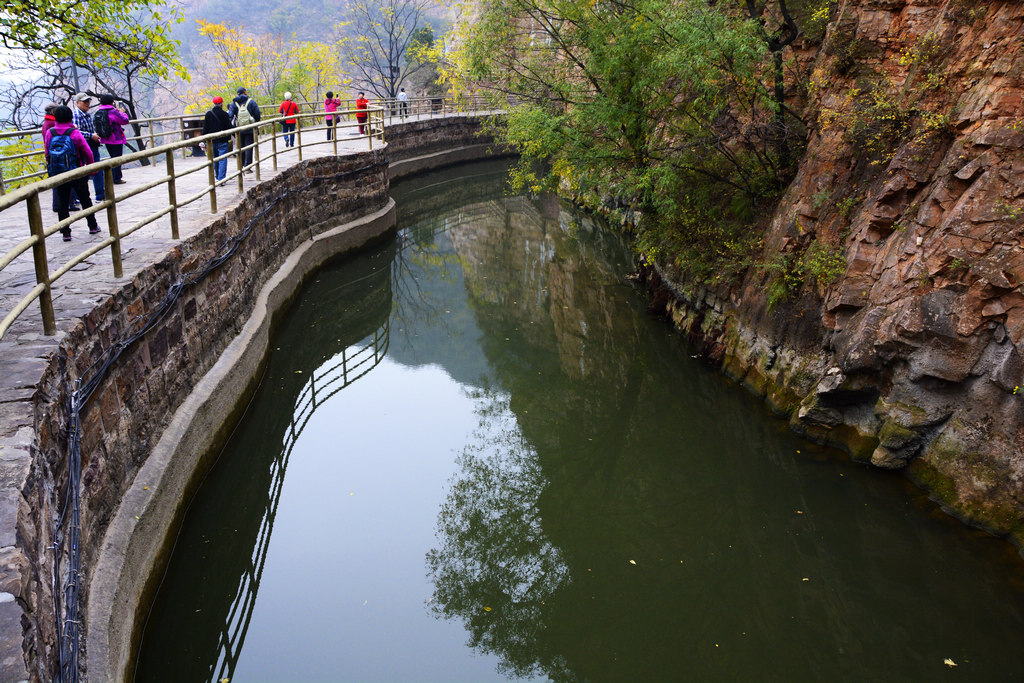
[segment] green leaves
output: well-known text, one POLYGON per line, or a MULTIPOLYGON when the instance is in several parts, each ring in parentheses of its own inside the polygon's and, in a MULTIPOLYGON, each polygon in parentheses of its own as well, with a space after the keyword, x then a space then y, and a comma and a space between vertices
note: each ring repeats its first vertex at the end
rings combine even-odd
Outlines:
POLYGON ((750 220, 753 206, 778 186, 779 166, 772 136, 775 108, 771 95, 772 62, 759 28, 738 5, 690 0, 483 0, 469 30, 467 23, 457 30, 458 50, 449 57, 453 66, 446 75, 458 91, 483 89, 494 96, 495 104, 508 110, 505 140, 523 153, 524 161, 512 177, 519 185, 534 188, 558 186, 590 205, 627 207, 646 216, 640 230, 655 230, 646 242, 654 249, 667 244, 678 254, 693 248, 710 263, 726 257, 744 260, 752 242, 741 237, 733 227, 710 230, 707 226, 737 226, 750 220), (547 162, 548 176, 542 179, 532 161, 547 162), (508 108, 507 97, 518 103, 508 108))
POLYGON ((172 71, 183 77, 188 77, 178 58, 178 42, 170 38, 171 26, 182 21, 181 9, 146 0, 120 0, 116 2, 81 2, 77 0, 0 0, 0 42, 6 49, 43 51, 53 60, 87 57, 91 63, 120 68, 137 67, 140 73, 163 76, 172 71))

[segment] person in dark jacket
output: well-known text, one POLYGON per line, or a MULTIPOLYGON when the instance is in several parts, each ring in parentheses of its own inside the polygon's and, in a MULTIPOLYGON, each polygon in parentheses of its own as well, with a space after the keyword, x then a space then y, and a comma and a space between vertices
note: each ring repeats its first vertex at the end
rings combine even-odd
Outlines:
MULTIPOLYGON (((229 130, 233 127, 230 115, 223 108, 223 98, 217 96, 212 99, 213 107, 205 114, 202 132, 205 135, 229 130)), ((225 136, 213 138, 214 173, 217 181, 223 180, 226 176, 227 160, 226 156, 230 150, 230 136, 225 136), (216 157, 225 157, 219 159, 216 157)))
MULTIPOLYGON (((240 86, 237 90, 237 95, 228 109, 228 113, 235 126, 242 127, 262 120, 259 108, 255 101, 248 97, 246 88, 240 86)), ((252 129, 240 133, 240 149, 243 155, 243 166, 247 167, 252 164, 254 134, 252 129)))
MULTIPOLYGON (((57 107, 54 111, 55 124, 44 133, 44 148, 48 162, 52 140, 55 136, 66 135, 70 137, 77 153, 77 167, 91 164, 94 160, 91 149, 79 130, 72 123, 73 115, 70 108, 62 105, 57 107)), ((63 220, 69 217, 69 199, 74 189, 84 209, 92 208, 86 175, 58 186, 58 219, 63 220)), ((95 214, 90 214, 86 218, 90 234, 94 234, 100 232, 95 214)), ((71 227, 67 226, 60 230, 64 241, 71 241, 71 227)))

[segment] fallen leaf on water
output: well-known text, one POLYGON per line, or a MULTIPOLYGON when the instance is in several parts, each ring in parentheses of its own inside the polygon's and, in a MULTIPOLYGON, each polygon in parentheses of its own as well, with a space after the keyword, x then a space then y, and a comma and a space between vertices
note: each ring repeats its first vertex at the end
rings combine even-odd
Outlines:
POLYGON ((629 560, 629 563, 634 565, 638 564, 633 560, 629 560))
POLYGON ((302 374, 302 370, 297 370, 296 369, 295 374, 302 374))
POLYGON ((484 609, 485 612, 489 612, 492 611, 492 608, 488 606, 485 606, 484 609))
POLYGON ((804 577, 803 579, 802 577, 802 581, 806 582, 810 580, 809 579, 808 577, 804 577))
POLYGON ((957 665, 952 659, 948 658, 944 659, 943 663, 949 667, 956 667, 957 665))

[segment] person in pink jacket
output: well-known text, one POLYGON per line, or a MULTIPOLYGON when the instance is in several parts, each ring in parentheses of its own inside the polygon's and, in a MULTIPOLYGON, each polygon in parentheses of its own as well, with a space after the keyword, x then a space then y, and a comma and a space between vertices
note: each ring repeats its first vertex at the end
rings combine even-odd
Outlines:
MULTIPOLYGON (((124 145, 127 140, 122 126, 129 124, 129 118, 122 105, 114 107, 114 97, 109 94, 99 95, 100 105, 93 115, 96 131, 100 136, 99 142, 105 145, 110 157, 118 157, 122 155, 124 145), (109 119, 110 134, 105 135, 98 122, 102 118, 109 119)), ((121 166, 115 166, 112 170, 114 184, 124 184, 121 166)))
MULTIPOLYGON (((54 111, 55 124, 44 133, 44 151, 49 165, 51 144, 56 136, 66 136, 70 138, 77 153, 77 164, 76 168, 93 163, 94 159, 91 149, 81 132, 72 124, 73 114, 68 106, 58 106, 54 111)), ((68 206, 72 190, 77 194, 84 210, 92 207, 87 181, 89 177, 86 175, 58 186, 57 191, 58 198, 57 211, 59 220, 67 219, 70 214, 68 206)), ((90 234, 98 233, 99 229, 95 214, 90 214, 86 218, 90 234)), ((64 242, 71 240, 71 227, 67 226, 61 229, 64 242)))
POLYGON ((326 113, 325 120, 327 127, 327 140, 332 140, 332 135, 335 131, 336 122, 338 117, 333 114, 343 102, 339 99, 334 98, 333 90, 326 93, 326 98, 324 102, 324 109, 326 113))

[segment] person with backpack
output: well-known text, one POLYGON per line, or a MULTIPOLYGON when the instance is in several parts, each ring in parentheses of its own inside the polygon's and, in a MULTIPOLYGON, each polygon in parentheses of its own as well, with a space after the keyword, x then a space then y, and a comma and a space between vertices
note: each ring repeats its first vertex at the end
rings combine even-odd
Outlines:
POLYGON ((282 130, 284 137, 286 147, 295 147, 295 131, 297 120, 295 116, 298 112, 298 105, 292 100, 292 92, 285 92, 284 99, 279 108, 279 113, 286 118, 282 125, 282 130))
MULTIPOLYGON (((112 158, 121 156, 127 140, 122 127, 129 123, 129 118, 121 103, 115 109, 113 94, 104 94, 99 96, 100 105, 93 116, 94 129, 99 136, 99 142, 105 145, 108 155, 112 158)), ((115 166, 112 170, 114 184, 124 184, 121 166, 115 166)))
MULTIPOLYGON (((261 121, 260 109, 253 99, 249 98, 245 87, 238 87, 237 94, 229 108, 228 113, 236 127, 242 127, 261 121)), ((252 165, 254 136, 253 128, 240 133, 240 148, 243 160, 243 168, 252 165)))
POLYGON ((335 99, 333 91, 328 91, 324 101, 325 121, 327 128, 327 140, 330 141, 334 132, 338 117, 334 113, 342 103, 340 99, 335 99))
MULTIPOLYGON (((61 105, 54 110, 55 124, 44 133, 44 148, 48 174, 52 177, 92 163, 94 159, 90 148, 86 140, 72 122, 73 116, 71 108, 61 105)), ((69 200, 73 189, 78 196, 83 208, 88 209, 92 207, 87 180, 88 176, 82 176, 57 187, 58 203, 57 203, 59 221, 70 217, 69 200)), ((90 234, 95 234, 100 232, 95 214, 90 214, 86 218, 90 234)), ((67 226, 61 229, 63 241, 71 241, 71 227, 67 226)))
MULTIPOLYGON (((55 125, 56 121, 54 117, 54 112, 59 105, 57 102, 49 102, 44 107, 44 119, 41 125, 41 134, 45 140, 46 132, 55 125)), ((52 212, 58 213, 58 195, 55 187, 51 192, 52 198, 52 212)), ((75 211, 80 209, 73 192, 69 199, 68 205, 69 211, 75 211)))

